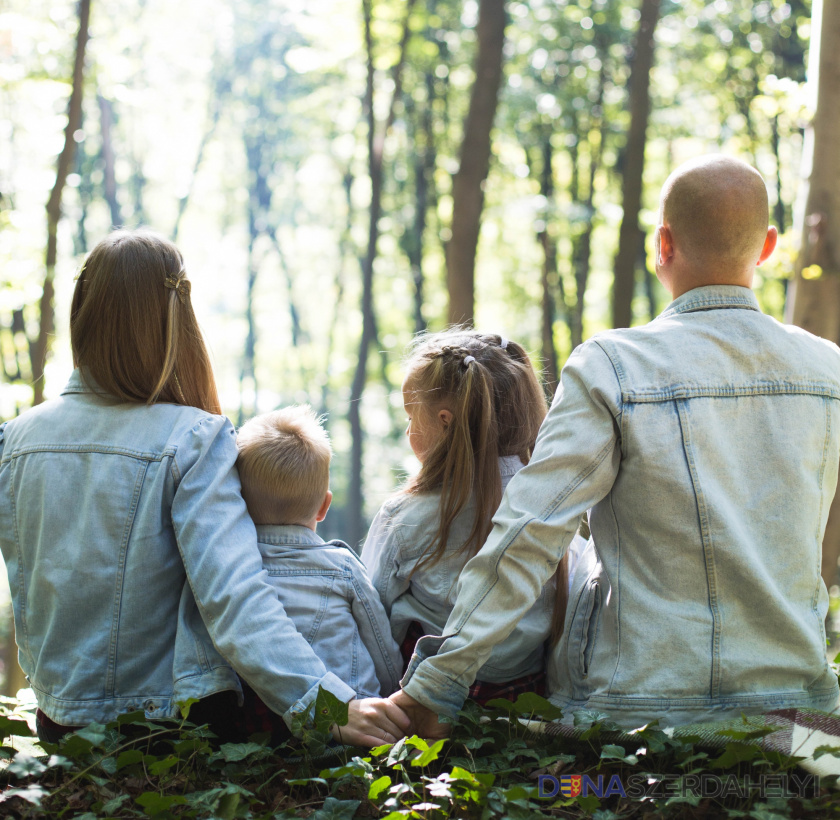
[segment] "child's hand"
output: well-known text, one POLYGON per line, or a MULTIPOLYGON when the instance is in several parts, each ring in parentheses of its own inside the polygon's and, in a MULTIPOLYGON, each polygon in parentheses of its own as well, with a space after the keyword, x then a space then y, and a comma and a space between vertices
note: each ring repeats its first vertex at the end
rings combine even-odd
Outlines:
POLYGON ((411 720, 411 730, 422 737, 428 739, 438 739, 448 737, 451 729, 450 725, 442 723, 438 720, 438 715, 418 702, 402 690, 399 690, 390 696, 389 700, 400 707, 401 711, 409 716, 411 720))
POLYGON ((347 745, 374 747, 386 744, 391 744, 404 737, 411 725, 409 717, 392 700, 379 698, 352 699, 348 704, 348 723, 344 726, 332 726, 331 732, 336 740, 347 745))

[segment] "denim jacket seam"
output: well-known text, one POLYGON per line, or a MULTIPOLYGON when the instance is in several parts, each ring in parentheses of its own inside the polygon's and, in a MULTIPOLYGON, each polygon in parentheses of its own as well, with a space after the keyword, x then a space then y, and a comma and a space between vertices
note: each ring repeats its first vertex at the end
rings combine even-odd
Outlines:
POLYGON ((619 446, 623 457, 627 455, 624 449, 624 444, 627 439, 626 432, 626 415, 624 411, 625 397, 625 390, 623 384, 624 370, 617 356, 615 357, 611 356, 607 349, 597 338, 593 340, 609 362, 615 375, 619 393, 619 398, 618 411, 620 419, 613 418, 617 421, 620 434, 619 446))
POLYGON ((123 535, 120 545, 117 567, 111 630, 111 637, 109 643, 109 656, 107 660, 105 683, 105 690, 113 697, 115 693, 116 681, 116 662, 118 651, 120 615, 124 585, 124 574, 128 549, 138 506, 148 467, 148 461, 145 466, 139 470, 135 483, 134 492, 126 518, 123 535))
POLYGON ((476 596, 471 607, 464 614, 454 629, 452 634, 458 634, 474 611, 495 586, 499 579, 498 567, 505 555, 510 545, 524 528, 534 521, 543 521, 552 514, 568 495, 589 475, 598 467, 611 450, 614 442, 610 440, 600 451, 588 470, 582 471, 560 492, 555 496, 551 504, 544 508, 540 516, 533 516, 522 521, 520 525, 508 533, 504 547, 500 549, 493 567, 494 573, 492 580, 486 582, 480 594, 476 596))
POLYGON ((130 448, 110 446, 99 444, 77 445, 41 444, 37 445, 30 445, 14 449, 2 460, 9 461, 29 454, 50 452, 61 453, 71 453, 75 454, 88 453, 123 456, 148 463, 161 462, 169 456, 174 455, 175 448, 169 445, 159 452, 141 451, 130 448))
POLYGON ((701 541, 703 545, 704 560, 709 597, 709 606, 713 620, 710 697, 719 697, 721 682, 720 656, 721 652, 720 642, 722 629, 721 616, 718 600, 718 588, 714 549, 710 533, 708 506, 697 473, 690 433, 690 426, 686 407, 687 399, 683 399, 676 402, 682 436, 683 448, 695 497, 701 541))
MULTIPOLYGON (((376 639, 378 652, 395 681, 400 677, 398 670, 393 665, 387 650, 387 641, 380 631, 372 610, 370 601, 357 581, 355 572, 350 572, 347 582, 353 592, 355 599, 363 607, 368 619, 369 624, 376 639)), ((361 631, 357 623, 357 632, 361 641, 361 631)))
MULTIPOLYGON (((820 545, 819 529, 822 518, 824 499, 823 486, 828 460, 829 447, 831 434, 831 417, 829 400, 824 399, 823 403, 825 410, 825 437, 823 451, 823 457, 821 465, 818 485, 820 490, 820 497, 819 516, 817 526, 816 543, 820 545)), ((824 638, 825 624, 819 613, 817 608, 821 583, 821 550, 818 550, 816 556, 817 564, 815 568, 816 582, 812 602, 812 610, 820 632, 824 638)), ((823 673, 829 670, 828 657, 825 655, 823 673)))
POLYGON ((771 382, 761 382, 756 384, 736 385, 693 386, 683 385, 667 388, 654 388, 622 391, 622 401, 626 403, 664 403, 677 400, 710 397, 727 398, 784 395, 809 395, 840 400, 840 390, 815 382, 771 382))
POLYGON ((25 574, 25 568, 18 525, 17 502, 14 477, 15 462, 12 462, 9 469, 12 473, 12 481, 10 481, 10 496, 15 532, 15 542, 18 566, 17 568, 18 576, 17 582, 19 598, 19 604, 25 651, 31 663, 32 654, 29 640, 26 605, 25 584, 24 578, 25 574))

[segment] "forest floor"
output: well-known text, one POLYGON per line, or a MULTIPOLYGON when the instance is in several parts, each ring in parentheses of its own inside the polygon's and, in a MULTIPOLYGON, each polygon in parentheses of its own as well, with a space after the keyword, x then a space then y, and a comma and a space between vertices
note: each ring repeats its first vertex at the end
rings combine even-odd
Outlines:
MULTIPOLYGON (((677 736, 652 725, 624 735, 623 746, 609 740, 617 734, 605 715, 578 712, 576 737, 553 737, 533 731, 532 719, 557 720, 559 710, 536 695, 524 695, 514 704, 499 702, 485 710, 469 701, 448 740, 429 743, 415 736, 371 751, 330 746, 326 726, 346 715, 346 706, 322 691, 315 728, 306 730, 302 739, 272 750, 259 735, 246 743, 217 745, 205 727, 146 723, 141 712, 105 726, 95 724, 67 737, 60 745, 38 744, 31 736, 31 702, 4 699, 0 730, 7 743, 0 750, 5 766, 0 785, 0 816, 13 818, 220 818, 347 820, 354 818, 472 818, 591 817, 597 820, 673 818, 755 818, 759 820, 811 817, 840 817, 840 796, 836 776, 816 776, 802 768, 803 759, 771 750, 762 741, 774 728, 748 724, 721 732, 712 747, 701 737, 677 736)), ((840 743, 821 747, 810 757, 831 759, 836 769, 840 743)))

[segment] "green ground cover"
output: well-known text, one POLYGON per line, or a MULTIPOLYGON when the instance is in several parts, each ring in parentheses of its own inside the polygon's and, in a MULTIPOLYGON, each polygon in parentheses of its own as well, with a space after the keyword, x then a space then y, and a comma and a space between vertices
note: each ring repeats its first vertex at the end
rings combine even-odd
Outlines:
MULTIPOLYGON (((579 713, 575 738, 552 737, 534 731, 525 723, 538 717, 547 722, 558 720, 560 711, 536 695, 522 696, 515 705, 500 701, 485 710, 469 701, 448 740, 429 743, 415 736, 371 751, 329 746, 328 725, 346 720, 346 707, 323 691, 315 708, 315 725, 301 739, 272 750, 259 735, 242 744, 215 744, 208 730, 185 721, 168 725, 145 722, 142 713, 126 715, 110 725, 90 725, 55 746, 33 742, 25 705, 6 699, 0 718, 4 770, 0 806, 0 816, 26 818, 221 818, 344 820, 355 818, 467 818, 592 817, 598 820, 625 818, 755 818, 759 820, 840 816, 840 793, 835 788, 836 776, 815 779, 798 765, 799 758, 768 750, 760 741, 774 729, 749 724, 722 731, 714 750, 699 737, 679 736, 651 725, 625 735, 622 746, 609 741, 615 729, 604 715, 579 713)), ((840 757, 840 747, 825 746, 811 755, 840 757)))

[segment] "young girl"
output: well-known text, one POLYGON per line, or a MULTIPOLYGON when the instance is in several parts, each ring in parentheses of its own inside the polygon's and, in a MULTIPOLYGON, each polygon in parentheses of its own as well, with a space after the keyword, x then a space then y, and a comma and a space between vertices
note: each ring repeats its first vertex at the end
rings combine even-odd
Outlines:
MULTIPOLYGON (((38 736, 52 743, 74 727, 117 719, 119 714, 142 709, 149 719, 178 717, 180 700, 199 699, 189 716, 224 735, 237 732, 236 705, 243 692, 237 672, 290 727, 310 709, 320 684, 348 702, 356 693, 327 670, 292 624, 264 574, 255 530, 240 493, 233 426, 222 415, 208 355, 192 307, 184 260, 175 245, 149 232, 117 231, 96 245, 79 274, 72 302, 70 330, 75 369, 60 398, 45 403, 0 426, 0 545, 10 580, 20 662, 36 695, 38 736)), ((340 731, 345 741, 368 746, 397 739, 410 723, 390 701, 352 700, 349 724, 340 731)))
MULTIPOLYGON (((508 481, 528 461, 547 408, 539 382, 524 348, 498 335, 455 329, 419 338, 409 357, 403 391, 410 446, 422 465, 418 474, 379 511, 371 526, 361 555, 389 615, 393 637, 401 644, 406 665, 418 639, 425 635, 441 635, 455 601, 458 576, 466 563, 480 549, 492 527, 492 519, 508 481)), ((494 697, 511 697, 525 691, 545 691, 545 639, 557 640, 562 632, 566 605, 568 558, 562 559, 554 581, 546 585, 536 603, 478 671, 470 696, 482 703, 494 697)), ((586 543, 577 535, 575 551, 586 543)))

